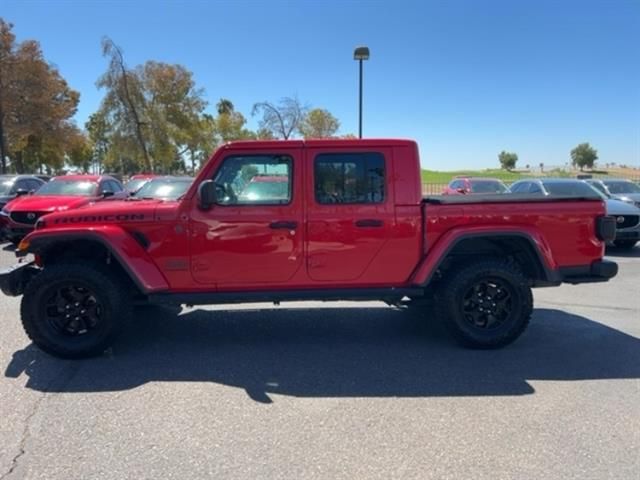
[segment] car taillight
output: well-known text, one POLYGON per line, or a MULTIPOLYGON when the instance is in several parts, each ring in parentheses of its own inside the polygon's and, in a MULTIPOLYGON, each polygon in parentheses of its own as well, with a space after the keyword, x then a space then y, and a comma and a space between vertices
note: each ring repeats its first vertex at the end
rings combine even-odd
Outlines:
POLYGON ((616 219, 611 216, 601 216, 596 219, 596 234, 599 239, 603 241, 614 241, 616 234, 616 219))

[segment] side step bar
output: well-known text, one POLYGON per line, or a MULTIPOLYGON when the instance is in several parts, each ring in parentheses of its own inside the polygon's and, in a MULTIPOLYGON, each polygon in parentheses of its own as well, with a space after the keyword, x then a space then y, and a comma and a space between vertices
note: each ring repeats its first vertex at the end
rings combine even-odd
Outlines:
POLYGON ((293 301, 336 301, 340 300, 347 301, 356 301, 398 299, 405 296, 416 297, 424 295, 424 290, 420 288, 368 288, 364 289, 317 289, 277 291, 229 292, 165 293, 149 294, 148 299, 149 303, 156 304, 171 304, 204 305, 241 303, 276 302, 293 301))

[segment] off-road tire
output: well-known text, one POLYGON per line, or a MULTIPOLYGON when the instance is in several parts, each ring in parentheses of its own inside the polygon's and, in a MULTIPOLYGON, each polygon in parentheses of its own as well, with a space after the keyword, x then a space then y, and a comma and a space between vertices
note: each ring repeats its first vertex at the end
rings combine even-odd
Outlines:
POLYGON ((103 266, 89 263, 66 262, 48 266, 31 280, 25 290, 21 304, 21 316, 24 329, 29 338, 42 350, 54 356, 67 359, 84 358, 101 355, 111 345, 131 317, 132 313, 132 301, 120 277, 103 266), (56 306, 63 301, 70 302, 64 296, 77 291, 84 292, 92 292, 89 299, 96 324, 90 328, 88 319, 83 332, 70 333, 60 326, 61 309, 68 308, 56 306), (54 307, 55 299, 62 298, 54 307))
POLYGON ((531 289, 526 278, 515 264, 507 261, 490 259, 477 261, 448 273, 438 291, 436 301, 437 314, 453 337, 465 347, 480 349, 493 349, 505 346, 516 340, 528 326, 533 308, 533 299, 531 289), (482 289, 498 293, 493 303, 486 300, 488 296, 477 296, 492 307, 492 324, 488 320, 483 327, 481 322, 476 324, 477 316, 483 317, 483 312, 476 311, 483 306, 477 303, 475 298, 482 289), (500 305, 508 304, 508 308, 496 307, 496 303, 500 305), (499 295, 509 294, 506 300, 499 295), (496 308, 502 308, 498 316, 496 308), (495 318, 501 318, 500 322, 496 322, 495 318), (485 285, 477 291, 477 287, 485 285))

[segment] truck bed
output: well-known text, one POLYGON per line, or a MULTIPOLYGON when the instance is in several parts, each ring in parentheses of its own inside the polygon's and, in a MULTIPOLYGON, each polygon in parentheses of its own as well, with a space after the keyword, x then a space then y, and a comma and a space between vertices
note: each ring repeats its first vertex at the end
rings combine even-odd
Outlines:
POLYGON ((422 202, 429 204, 445 205, 450 204, 474 204, 497 203, 538 203, 561 202, 590 201, 598 201, 602 202, 603 200, 598 194, 594 193, 593 196, 576 196, 554 195, 544 196, 528 194, 491 194, 451 195, 435 195, 423 197, 422 202))

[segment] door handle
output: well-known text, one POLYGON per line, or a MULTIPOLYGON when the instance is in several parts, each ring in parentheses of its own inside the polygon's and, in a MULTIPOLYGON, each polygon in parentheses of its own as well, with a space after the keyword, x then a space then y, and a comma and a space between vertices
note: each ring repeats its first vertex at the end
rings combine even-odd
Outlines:
POLYGON ((382 227, 384 223, 382 220, 376 219, 361 219, 363 220, 359 220, 355 221, 355 226, 358 227, 382 227))
POLYGON ((297 228, 297 222, 289 221, 276 221, 271 223, 270 223, 269 227, 272 229, 283 229, 292 230, 297 228))

